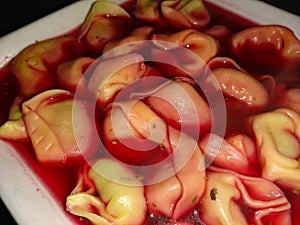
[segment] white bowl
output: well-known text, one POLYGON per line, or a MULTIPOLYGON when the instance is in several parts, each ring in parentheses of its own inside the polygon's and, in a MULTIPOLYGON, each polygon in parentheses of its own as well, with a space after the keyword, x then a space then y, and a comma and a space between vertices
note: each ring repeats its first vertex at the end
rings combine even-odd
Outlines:
MULTIPOLYGON (((31 165, 13 147, 0 140, 0 196, 11 212, 17 223, 24 225, 74 225, 74 221, 64 209, 64 205, 57 201, 49 188, 37 174, 31 165)), ((80 25, 83 21, 93 1, 94 0, 82 0, 58 11, 33 23, 3 37, 0 40, 0 68, 5 65, 23 48, 37 40, 41 40, 69 32, 80 25)), ((206 3, 214 6, 224 12, 233 13, 245 19, 258 24, 282 24, 292 29, 299 38, 300 36, 300 17, 271 6, 259 1, 239 0, 205 0, 206 3)))

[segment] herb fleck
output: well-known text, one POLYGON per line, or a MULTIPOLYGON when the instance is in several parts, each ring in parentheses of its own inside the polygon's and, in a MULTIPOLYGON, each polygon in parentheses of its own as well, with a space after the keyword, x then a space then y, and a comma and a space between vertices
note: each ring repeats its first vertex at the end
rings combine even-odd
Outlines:
POLYGON ((195 196, 192 201, 192 203, 196 203, 198 199, 198 196, 195 196))
POLYGON ((218 191, 217 192, 217 187, 216 189, 215 187, 211 189, 210 192, 210 196, 211 200, 216 200, 216 195, 218 191))

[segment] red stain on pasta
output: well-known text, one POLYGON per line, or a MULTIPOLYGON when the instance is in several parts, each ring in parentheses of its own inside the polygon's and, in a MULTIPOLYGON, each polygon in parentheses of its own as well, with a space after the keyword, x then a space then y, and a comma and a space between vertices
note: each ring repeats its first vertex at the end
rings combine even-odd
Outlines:
POLYGON ((95 1, 81 26, 74 32, 64 36, 39 41, 22 50, 0 73, 1 117, 0 138, 12 144, 55 196, 59 205, 66 210, 66 214, 77 224, 153 225, 164 224, 199 225, 251 224, 260 225, 299 225, 300 191, 300 135, 299 94, 300 42, 289 28, 278 25, 262 26, 251 24, 244 20, 234 20, 231 14, 222 20, 223 11, 199 0, 153 1, 140 0, 120 5, 107 1, 95 1))

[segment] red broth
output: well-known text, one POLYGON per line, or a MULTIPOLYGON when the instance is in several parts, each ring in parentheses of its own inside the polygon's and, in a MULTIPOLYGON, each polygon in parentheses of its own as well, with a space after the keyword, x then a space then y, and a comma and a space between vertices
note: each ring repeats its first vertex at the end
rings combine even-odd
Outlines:
MULTIPOLYGON (((18 153, 24 160, 28 164, 30 169, 40 178, 49 191, 55 198, 58 204, 63 208, 65 208, 65 203, 66 197, 70 194, 76 183, 76 171, 67 169, 42 166, 36 160, 33 150, 29 144, 13 141, 8 142, 15 148, 18 153)), ((10 72, 10 63, 9 63, 0 70, 0 98, 1 102, 0 115, 0 123, 3 124, 7 119, 10 106, 17 93, 17 87, 15 78, 10 72)), ((236 31, 240 30, 246 27, 257 25, 250 20, 242 17, 212 4, 207 3, 207 6, 213 15, 212 24, 221 24, 227 26, 236 31)), ((288 199, 289 199, 292 205, 292 216, 294 225, 300 224, 300 218, 297 214, 300 209, 300 194, 289 190, 284 190, 288 199)), ((187 214, 182 220, 197 225, 204 225, 199 216, 198 207, 196 209, 187 214)), ((170 222, 166 217, 149 214, 146 223, 148 225, 160 225, 167 224, 170 222)), ((70 217, 76 224, 87 224, 87 221, 81 219, 66 212, 66 216, 70 217)), ((131 3, 126 1, 123 6, 128 9, 130 9, 131 3)), ((69 35, 73 35, 77 31, 72 31, 69 35)), ((250 215, 252 211, 247 211, 246 214, 250 215)))

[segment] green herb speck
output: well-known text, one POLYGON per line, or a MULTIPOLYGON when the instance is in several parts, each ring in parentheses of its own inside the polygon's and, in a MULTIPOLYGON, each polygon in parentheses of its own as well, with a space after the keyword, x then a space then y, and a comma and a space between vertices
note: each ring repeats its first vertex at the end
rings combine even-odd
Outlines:
POLYGON ((192 201, 194 203, 196 203, 198 199, 198 198, 199 197, 195 196, 192 201))

